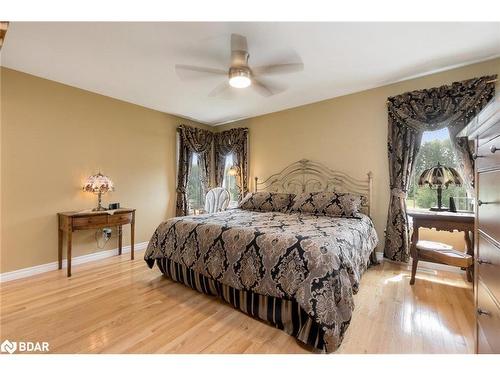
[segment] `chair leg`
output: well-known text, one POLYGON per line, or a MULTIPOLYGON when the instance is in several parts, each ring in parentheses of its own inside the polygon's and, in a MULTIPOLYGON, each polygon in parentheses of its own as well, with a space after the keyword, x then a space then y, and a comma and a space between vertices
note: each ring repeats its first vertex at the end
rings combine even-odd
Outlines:
POLYGON ((414 285, 415 281, 415 277, 417 269, 418 261, 418 257, 413 257, 412 268, 411 278, 410 281, 410 285, 414 285))

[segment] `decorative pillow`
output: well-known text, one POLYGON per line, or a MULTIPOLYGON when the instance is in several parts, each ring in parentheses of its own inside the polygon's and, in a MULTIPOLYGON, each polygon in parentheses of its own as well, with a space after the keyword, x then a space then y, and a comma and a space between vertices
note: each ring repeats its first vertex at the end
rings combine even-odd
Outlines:
POLYGON ((295 196, 294 194, 281 193, 269 192, 258 192, 254 193, 248 193, 244 199, 240 203, 238 207, 242 209, 249 210, 265 212, 274 211, 282 212, 286 212, 290 206, 295 196))
POLYGON ((308 213, 316 215, 322 215, 336 217, 355 217, 360 210, 362 201, 362 197, 358 195, 347 193, 325 192, 316 192, 314 193, 303 193, 297 196, 294 200, 290 211, 293 212, 308 213))

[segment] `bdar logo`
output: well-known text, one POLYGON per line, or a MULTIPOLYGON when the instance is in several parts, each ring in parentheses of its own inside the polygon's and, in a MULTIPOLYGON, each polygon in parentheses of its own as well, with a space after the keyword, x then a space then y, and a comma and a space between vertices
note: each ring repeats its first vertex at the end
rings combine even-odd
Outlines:
POLYGON ((3 352, 7 352, 11 354, 12 354, 16 351, 17 347, 17 343, 15 342, 10 342, 9 340, 5 340, 0 346, 0 351, 3 352))

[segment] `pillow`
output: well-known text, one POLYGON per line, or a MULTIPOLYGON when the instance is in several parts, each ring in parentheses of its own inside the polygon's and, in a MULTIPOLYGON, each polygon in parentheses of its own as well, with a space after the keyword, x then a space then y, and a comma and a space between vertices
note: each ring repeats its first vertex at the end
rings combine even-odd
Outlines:
POLYGON ((290 206, 295 196, 294 194, 281 193, 269 192, 257 192, 253 193, 248 193, 244 199, 240 203, 237 207, 245 210, 249 210, 265 212, 274 211, 282 212, 286 212, 290 206))
POLYGON ((303 193, 295 197, 291 209, 290 207, 290 212, 308 213, 316 215, 322 215, 336 217, 356 217, 356 215, 360 210, 362 201, 362 197, 358 195, 349 193, 323 192, 317 192, 313 193, 303 193))

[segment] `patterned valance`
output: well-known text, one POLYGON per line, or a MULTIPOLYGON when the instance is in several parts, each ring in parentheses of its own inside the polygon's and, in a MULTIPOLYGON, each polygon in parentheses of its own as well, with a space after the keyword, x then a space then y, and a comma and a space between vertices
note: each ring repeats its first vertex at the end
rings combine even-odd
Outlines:
POLYGON ((190 148, 192 152, 199 153, 204 153, 211 150, 212 143, 213 139, 213 132, 199 128, 186 126, 187 125, 180 125, 178 129, 183 141, 186 146, 190 148))
POLYGON ((388 98, 388 113, 395 124, 407 126, 419 132, 440 129, 448 126, 452 135, 456 134, 494 97, 495 89, 496 74, 453 83, 434 88, 413 91, 388 98))
POLYGON ((235 128, 225 131, 215 134, 214 145, 216 155, 225 155, 242 150, 246 145, 247 138, 248 128, 235 128))

